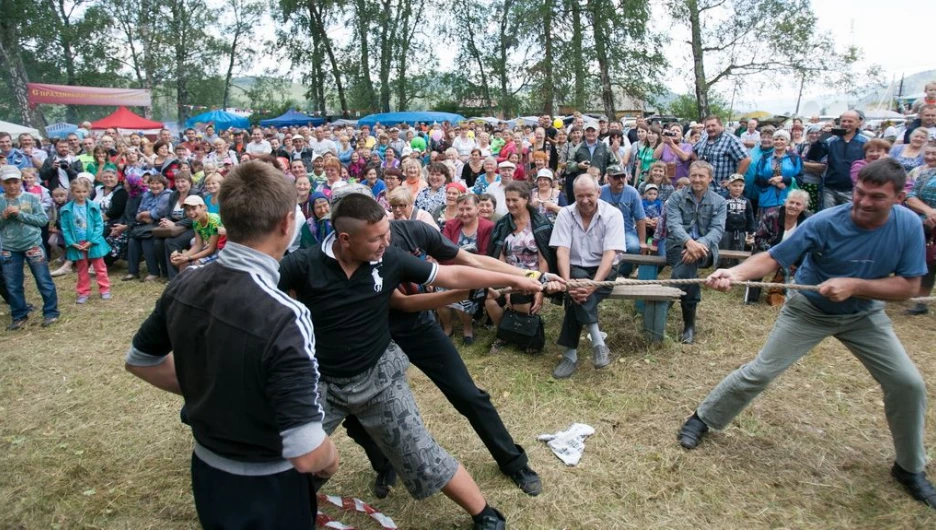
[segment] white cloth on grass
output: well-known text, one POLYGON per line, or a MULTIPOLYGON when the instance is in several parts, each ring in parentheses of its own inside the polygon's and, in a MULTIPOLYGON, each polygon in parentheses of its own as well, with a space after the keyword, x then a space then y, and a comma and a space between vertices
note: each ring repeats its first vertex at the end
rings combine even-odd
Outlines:
POLYGON ((542 434, 537 437, 538 440, 545 441, 550 448, 566 465, 571 466, 577 465, 583 455, 585 438, 594 434, 596 429, 588 425, 579 423, 574 423, 567 430, 558 432, 554 434, 542 434))

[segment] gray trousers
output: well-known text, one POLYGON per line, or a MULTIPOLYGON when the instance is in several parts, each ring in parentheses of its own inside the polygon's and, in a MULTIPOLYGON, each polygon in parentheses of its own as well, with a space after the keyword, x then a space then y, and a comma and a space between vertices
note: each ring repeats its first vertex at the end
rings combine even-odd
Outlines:
POLYGON ((731 373, 705 398, 696 413, 710 428, 723 429, 778 376, 829 335, 835 337, 866 367, 883 389, 885 410, 896 453, 896 461, 904 470, 915 473, 925 470, 926 456, 923 444, 926 404, 926 393, 924 381, 896 336, 890 320, 881 309, 850 315, 830 315, 819 310, 803 295, 794 293, 784 306, 764 346, 754 360, 731 373))
POLYGON ((320 376, 320 393, 325 415, 323 427, 330 435, 348 414, 354 414, 390 462, 411 495, 418 500, 431 496, 441 490, 454 477, 459 463, 437 444, 425 428, 405 375, 409 362, 398 346, 392 342, 376 365, 356 376, 344 378, 320 376))
POLYGON ((832 207, 853 202, 852 201, 852 191, 845 191, 835 190, 827 188, 823 188, 822 195, 822 209, 832 208, 832 207))

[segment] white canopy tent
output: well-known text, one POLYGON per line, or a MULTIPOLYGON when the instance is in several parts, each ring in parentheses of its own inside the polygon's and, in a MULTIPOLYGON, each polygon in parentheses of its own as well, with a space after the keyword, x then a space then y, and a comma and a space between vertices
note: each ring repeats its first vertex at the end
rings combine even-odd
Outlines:
POLYGON ((28 133, 32 135, 36 138, 40 138, 39 131, 36 129, 4 121, 0 121, 0 132, 5 132, 10 134, 15 140, 18 135, 24 133, 28 133))

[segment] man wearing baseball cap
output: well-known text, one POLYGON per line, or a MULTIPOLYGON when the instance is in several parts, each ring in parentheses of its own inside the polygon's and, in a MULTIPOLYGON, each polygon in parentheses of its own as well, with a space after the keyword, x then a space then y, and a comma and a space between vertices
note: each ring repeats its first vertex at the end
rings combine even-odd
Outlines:
POLYGON ((42 228, 48 224, 49 220, 37 196, 23 191, 20 169, 11 165, 5 165, 0 170, 0 179, 4 192, 0 200, 0 261, 11 307, 11 324, 7 327, 8 331, 19 330, 27 323, 29 311, 24 292, 24 264, 28 264, 43 300, 43 317, 42 327, 47 327, 55 323, 60 315, 57 306, 57 292, 49 271, 47 257, 42 244, 42 228))
POLYGON ((584 129, 584 140, 567 164, 566 171, 565 193, 567 198, 574 198, 573 183, 576 177, 583 173, 587 172, 589 168, 593 166, 598 168, 602 176, 611 162, 611 154, 607 145, 598 141, 598 128, 594 122, 587 122, 584 129))

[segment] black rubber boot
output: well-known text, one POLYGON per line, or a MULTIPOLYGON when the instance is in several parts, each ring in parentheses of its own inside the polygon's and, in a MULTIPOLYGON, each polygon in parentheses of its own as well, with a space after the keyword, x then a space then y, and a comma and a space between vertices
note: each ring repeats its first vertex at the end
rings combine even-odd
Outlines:
POLYGON ((747 287, 745 295, 745 304, 749 305, 756 304, 759 300, 761 292, 761 288, 757 287, 747 287))
POLYGON ((681 305, 684 327, 681 337, 681 342, 685 344, 690 344, 694 343, 694 339, 696 318, 696 312, 697 304, 687 304, 685 303, 681 305))

